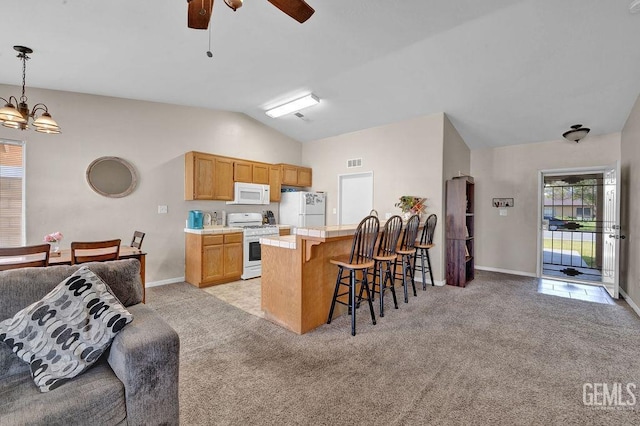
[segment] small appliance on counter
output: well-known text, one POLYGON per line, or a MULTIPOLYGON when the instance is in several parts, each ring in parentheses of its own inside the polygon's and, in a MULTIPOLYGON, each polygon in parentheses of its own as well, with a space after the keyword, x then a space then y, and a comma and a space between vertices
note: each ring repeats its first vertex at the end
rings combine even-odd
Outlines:
POLYGON ((189 213, 187 223, 187 227, 191 229, 203 229, 203 223, 204 215, 203 211, 197 210, 190 210, 189 213))
POLYGON ((276 225, 276 222, 274 214, 271 210, 265 210, 267 211, 263 212, 263 224, 274 225, 276 225))

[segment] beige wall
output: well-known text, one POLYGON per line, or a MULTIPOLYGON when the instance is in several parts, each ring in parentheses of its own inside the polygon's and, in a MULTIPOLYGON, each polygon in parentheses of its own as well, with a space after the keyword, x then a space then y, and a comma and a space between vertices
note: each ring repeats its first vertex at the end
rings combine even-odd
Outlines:
POLYGON ((621 234, 626 235, 626 239, 621 241, 621 256, 622 260, 621 287, 631 299, 636 306, 640 306, 640 254, 640 221, 637 216, 640 208, 640 96, 632 109, 632 110, 623 129, 621 139, 621 164, 623 183, 621 198, 621 221, 622 225, 621 234))
POLYGON ((475 178, 475 200, 476 204, 475 235, 476 267, 482 267, 535 275, 537 266, 538 200, 538 170, 559 169, 610 165, 620 159, 620 133, 599 136, 591 135, 577 144, 563 140, 559 140, 489 149, 479 149, 471 152, 471 173, 475 178), (490 205, 493 197, 514 197, 515 207, 507 209, 508 216, 499 216, 498 210, 490 205))
MULTIPOLYGON (((314 190, 327 191, 327 224, 337 224, 337 215, 332 213, 338 202, 338 175, 345 174, 373 171, 374 181, 374 206, 383 220, 386 213, 401 214, 400 209, 393 207, 401 195, 413 195, 427 197, 427 214, 434 213, 443 218, 443 160, 444 114, 440 113, 324 139, 304 144, 302 157, 303 163, 313 167, 314 190), (347 159, 363 158, 363 167, 348 169, 346 165, 347 159)), ((443 230, 441 223, 436 229, 436 247, 431 252, 435 280, 443 281, 443 247, 442 240, 443 230)), ((461 139, 453 134, 455 129, 448 128, 449 138, 455 139, 454 144, 458 144, 461 139)))
MULTIPOLYGON (((59 135, 42 135, 30 130, 22 132, 0 127, 0 138, 26 141, 26 235, 28 244, 38 244, 46 233, 61 231, 65 237, 61 245, 66 249, 72 240, 91 240, 119 238, 128 244, 135 229, 147 232, 143 247, 147 253, 147 282, 155 282, 184 277, 184 223, 190 209, 238 211, 260 211, 267 206, 228 206, 221 202, 184 201, 184 152, 195 150, 274 163, 283 162, 299 164, 301 160, 301 144, 267 127, 243 114, 139 101, 28 88, 29 103, 44 102, 64 132, 59 135), (140 178, 138 187, 130 196, 119 199, 105 198, 93 192, 85 181, 85 171, 90 162, 101 156, 118 156, 130 161, 136 168, 140 178), (168 214, 157 214, 157 205, 168 205, 168 214)), ((0 85, 0 93, 18 95, 20 88, 0 85)), ((277 212, 277 205, 272 204, 270 208, 277 212)))

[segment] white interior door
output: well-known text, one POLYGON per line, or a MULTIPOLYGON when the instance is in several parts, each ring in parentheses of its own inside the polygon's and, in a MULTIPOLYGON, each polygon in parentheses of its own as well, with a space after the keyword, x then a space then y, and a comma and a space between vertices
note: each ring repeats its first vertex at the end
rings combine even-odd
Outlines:
POLYGON ((357 224, 365 217, 369 214, 373 207, 373 172, 362 173, 343 175, 339 175, 339 202, 338 207, 339 211, 338 218, 338 224, 357 224))
POLYGON ((619 298, 619 265, 620 239, 625 237, 620 234, 621 227, 620 224, 620 195, 619 187, 620 183, 619 168, 619 162, 604 172, 604 201, 603 224, 603 253, 602 282, 604 287, 613 298, 619 298))

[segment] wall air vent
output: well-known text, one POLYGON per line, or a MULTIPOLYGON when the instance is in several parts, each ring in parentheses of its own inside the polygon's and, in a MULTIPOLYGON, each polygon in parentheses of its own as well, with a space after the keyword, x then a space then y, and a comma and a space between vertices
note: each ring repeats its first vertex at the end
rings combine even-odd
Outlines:
POLYGON ((347 160, 347 168, 363 167, 362 166, 362 158, 357 158, 355 159, 351 159, 347 160))

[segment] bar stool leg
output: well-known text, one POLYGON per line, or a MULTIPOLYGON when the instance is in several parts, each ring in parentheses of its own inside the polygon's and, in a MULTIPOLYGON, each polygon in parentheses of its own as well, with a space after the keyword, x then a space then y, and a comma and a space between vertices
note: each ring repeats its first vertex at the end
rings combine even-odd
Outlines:
POLYGON ((427 249, 426 252, 426 256, 428 264, 429 272, 430 277, 432 286, 435 286, 433 276, 430 259, 429 253, 429 249, 427 249))
POLYGON ((349 308, 351 312, 351 323, 352 333, 351 331, 352 336, 356 336, 356 297, 355 286, 356 282, 355 277, 355 270, 351 269, 350 272, 350 304, 349 308))
POLYGON ((385 279, 388 279, 390 283, 390 288, 392 293, 394 304, 395 309, 398 309, 397 297, 396 297, 394 281, 395 281, 394 277, 392 276, 391 269, 391 261, 387 261, 387 268, 386 275, 385 279))
POLYGON ((402 255, 402 266, 401 264, 402 271, 402 275, 404 294, 404 299, 405 303, 408 303, 408 288, 406 280, 406 256, 402 255))
MULTIPOLYGON (((380 317, 384 317, 384 294, 387 276, 385 271, 384 279, 383 277, 383 263, 381 260, 378 265, 379 267, 378 269, 379 283, 380 315, 379 313, 380 317)), ((374 274, 374 295, 375 293, 375 272, 374 274)))
POLYGON ((342 277, 343 268, 340 267, 339 269, 333 296, 331 305, 327 321, 327 324, 330 324, 332 319, 333 314, 340 285, 342 277))
POLYGON ((367 299, 370 311, 373 326, 377 323, 376 322, 371 295, 371 293, 368 284, 368 280, 367 276, 368 276, 367 270, 363 270, 363 280, 362 284, 364 287, 367 294, 367 299))
MULTIPOLYGON (((424 249, 420 249, 421 270, 422 279, 423 285, 423 291, 426 291, 426 284, 425 263, 425 251, 424 249)), ((427 257, 428 255, 428 250, 427 252, 427 257)), ((429 271, 431 273, 430 268, 429 271)), ((432 282, 433 284, 433 279, 432 282)))

